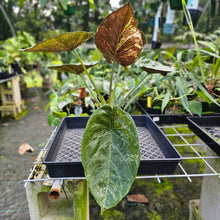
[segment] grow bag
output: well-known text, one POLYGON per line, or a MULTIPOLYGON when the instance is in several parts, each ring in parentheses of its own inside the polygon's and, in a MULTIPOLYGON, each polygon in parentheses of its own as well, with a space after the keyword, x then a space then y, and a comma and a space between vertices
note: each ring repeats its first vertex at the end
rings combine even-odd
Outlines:
MULTIPOLYGON (((66 177, 79 177, 84 176, 84 172, 83 167, 81 161, 81 142, 84 131, 89 117, 65 117, 62 121, 45 157, 43 162, 47 167, 48 172, 51 177, 55 177, 59 178, 66 177)), ((132 116, 137 127, 139 138, 140 144, 141 158, 140 165, 138 171, 138 175, 151 174, 170 174, 174 173, 178 164, 182 158, 162 132, 152 120, 149 116, 140 115, 142 116, 132 116)))
POLYGON ((220 156, 220 116, 203 116, 201 117, 196 116, 192 117, 188 117, 187 119, 188 121, 188 125, 191 130, 206 143, 214 152, 220 156))

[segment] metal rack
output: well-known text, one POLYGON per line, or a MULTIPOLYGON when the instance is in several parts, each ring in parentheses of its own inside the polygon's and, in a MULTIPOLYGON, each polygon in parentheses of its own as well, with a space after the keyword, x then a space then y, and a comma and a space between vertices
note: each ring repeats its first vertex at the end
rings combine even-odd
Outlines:
MULTIPOLYGON (((157 179, 160 184, 161 182, 161 178, 175 178, 180 177, 187 178, 190 183, 193 177, 201 177, 216 176, 220 179, 220 170, 215 170, 211 164, 211 160, 220 160, 220 156, 210 156, 206 155, 206 150, 208 147, 202 140, 198 138, 197 141, 199 143, 190 143, 187 139, 196 137, 196 135, 188 128, 187 124, 175 124, 173 125, 159 125, 159 127, 164 133, 166 137, 170 140, 173 145, 180 153, 182 157, 182 162, 178 166, 177 171, 172 175, 151 175, 137 176, 136 179, 153 179, 153 178, 157 179), (208 169, 203 169, 206 171, 197 170, 191 174, 185 167, 185 163, 193 163, 194 161, 198 161, 204 166, 208 167, 208 169)), ((61 179, 65 180, 68 179, 85 179, 85 177, 78 177, 56 178, 49 178, 31 179, 38 164, 41 164, 47 150, 57 131, 57 128, 55 128, 51 136, 48 140, 45 146, 40 152, 33 166, 28 178, 24 180, 25 184, 24 187, 26 187, 29 182, 43 181, 61 179)))

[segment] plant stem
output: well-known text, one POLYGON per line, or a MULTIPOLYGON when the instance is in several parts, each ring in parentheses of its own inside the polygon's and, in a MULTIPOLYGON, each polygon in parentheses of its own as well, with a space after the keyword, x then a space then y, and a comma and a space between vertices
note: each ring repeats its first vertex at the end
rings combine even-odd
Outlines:
POLYGON ((149 79, 150 76, 147 74, 145 74, 135 87, 126 94, 124 98, 119 104, 119 106, 122 106, 127 99, 137 91, 138 88, 139 90, 139 87, 143 84, 144 84, 146 79, 149 79))
POLYGON ((83 61, 75 50, 73 50, 75 54, 79 60, 83 67, 85 71, 85 72, 90 80, 90 81, 92 84, 97 94, 99 99, 100 99, 102 105, 106 104, 105 100, 104 99, 100 93, 93 80, 84 64, 83 61))
POLYGON ((185 16, 186 19, 189 27, 192 34, 196 49, 197 55, 199 62, 199 64, 201 72, 202 80, 205 86, 206 86, 205 77, 205 75, 202 61, 200 52, 199 51, 199 46, 198 46, 195 34, 194 29, 192 22, 191 16, 186 5, 185 0, 182 0, 183 9, 185 16))
POLYGON ((115 69, 115 61, 114 61, 112 66, 111 77, 110 81, 109 94, 109 104, 112 108, 113 107, 114 101, 114 97, 111 96, 113 96, 112 91, 113 78, 115 69))
POLYGON ((117 87, 117 85, 119 78, 121 70, 121 65, 119 65, 119 66, 116 79, 114 88, 111 95, 112 99, 111 97, 111 102, 109 103, 112 108, 114 106, 114 102, 115 94, 117 87))
POLYGON ((97 97, 92 90, 89 85, 88 85, 84 76, 83 74, 84 73, 80 74, 80 76, 82 80, 86 86, 88 88, 91 95, 94 100, 98 103, 99 103, 100 106, 102 104, 100 102, 97 98, 97 97))

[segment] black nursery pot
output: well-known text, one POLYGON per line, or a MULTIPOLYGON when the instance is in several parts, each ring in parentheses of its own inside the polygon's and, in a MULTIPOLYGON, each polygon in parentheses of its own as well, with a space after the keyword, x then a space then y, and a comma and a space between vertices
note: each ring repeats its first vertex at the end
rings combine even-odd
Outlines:
MULTIPOLYGON (((202 13, 202 9, 189 9, 189 11, 192 21, 194 27, 196 26, 202 13)), ((184 14, 183 22, 183 26, 188 26, 188 24, 185 16, 184 14)))
POLYGON ((160 49, 161 43, 162 42, 158 42, 152 41, 152 45, 151 48, 154 49, 160 49))
POLYGON ((202 111, 204 112, 208 112, 219 113, 220 115, 220 107, 214 103, 209 104, 209 103, 206 102, 202 102, 202 111))

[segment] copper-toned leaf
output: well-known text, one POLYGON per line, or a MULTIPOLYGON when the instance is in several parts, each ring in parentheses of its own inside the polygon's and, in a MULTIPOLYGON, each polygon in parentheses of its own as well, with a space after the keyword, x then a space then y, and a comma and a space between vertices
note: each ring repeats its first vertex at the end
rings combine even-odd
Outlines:
MULTIPOLYGON (((76 74, 80 74, 85 71, 84 70, 84 69, 82 65, 81 64, 77 65, 69 64, 65 64, 61 65, 56 65, 48 67, 50 69, 61 71, 69 72, 72 73, 76 74)), ((96 65, 97 63, 96 64, 86 65, 85 66, 87 69, 92 67, 96 65)))
POLYGON ((149 200, 145 195, 141 194, 130 194, 132 195, 127 195, 127 200, 130 202, 135 202, 140 203, 149 204, 149 200))
POLYGON ((92 33, 80 31, 78 32, 76 32, 66 33, 58 36, 41 42, 32 47, 21 50, 21 51, 30 52, 53 52, 70 51, 74 49, 85 42, 90 38, 92 37, 93 33, 92 33))
POLYGON ((21 156, 22 155, 27 152, 33 152, 34 150, 28 143, 24 143, 19 147, 18 152, 21 156))
POLYGON ((131 64, 137 59, 140 52, 143 46, 142 36, 141 32, 137 28, 137 23, 134 16, 130 3, 127 3, 126 5, 116 11, 112 13, 104 19, 102 23, 98 28, 95 38, 95 42, 98 49, 101 51, 108 62, 111 63, 115 60, 124 67, 131 64))
POLYGON ((146 59, 142 58, 144 59, 139 59, 137 63, 136 64, 137 66, 141 68, 145 71, 149 73, 159 73, 163 75, 166 75, 167 73, 175 71, 175 68, 170 66, 166 66, 160 63, 160 62, 149 60, 151 59, 146 59))

